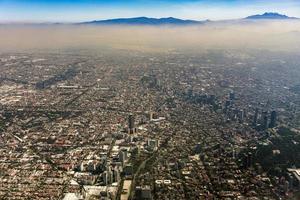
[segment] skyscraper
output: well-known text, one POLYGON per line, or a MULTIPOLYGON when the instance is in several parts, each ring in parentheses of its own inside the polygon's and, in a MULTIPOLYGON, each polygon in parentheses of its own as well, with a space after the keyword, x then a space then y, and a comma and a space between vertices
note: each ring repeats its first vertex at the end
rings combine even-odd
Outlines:
POLYGON ((244 119, 244 112, 245 114, 244 110, 239 110, 238 113, 238 118, 240 123, 243 123, 244 119))
POLYGON ((134 121, 135 120, 133 115, 131 114, 130 113, 128 120, 128 132, 131 134, 135 132, 134 121))
POLYGON ((268 112, 266 111, 265 110, 262 114, 261 121, 262 129, 264 130, 268 128, 268 112))
POLYGON ((153 120, 154 113, 150 111, 149 114, 149 119, 150 121, 153 120))
POLYGON ((230 92, 229 97, 230 100, 233 101, 235 100, 235 93, 234 92, 230 92))
POLYGON ((269 128, 274 128, 276 125, 277 116, 277 112, 276 111, 272 111, 271 114, 271 120, 269 126, 269 128))
POLYGON ((255 127, 257 126, 258 114, 259 111, 257 107, 255 110, 255 112, 252 125, 255 127))

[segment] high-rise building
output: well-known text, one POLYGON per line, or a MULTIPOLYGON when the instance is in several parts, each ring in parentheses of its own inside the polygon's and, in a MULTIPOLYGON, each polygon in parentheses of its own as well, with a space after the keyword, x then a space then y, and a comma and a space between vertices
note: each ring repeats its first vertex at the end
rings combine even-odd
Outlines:
POLYGON ((142 187, 140 186, 136 186, 135 191, 136 200, 137 199, 141 199, 142 197, 142 187))
POLYGON ((236 158, 236 154, 237 154, 235 149, 233 147, 232 152, 232 158, 235 159, 236 158))
POLYGON ((257 126, 258 114, 259 111, 257 107, 255 110, 255 112, 252 125, 255 127, 257 126))
POLYGON ((247 152, 249 153, 244 153, 242 156, 242 164, 243 168, 247 169, 248 168, 252 166, 252 164, 253 156, 251 152, 247 152))
POLYGON ((155 113, 150 111, 149 114, 149 119, 150 121, 153 120, 154 114, 155 113))
POLYGON ((277 112, 276 111, 272 111, 271 113, 271 117, 269 126, 270 128, 274 128, 276 125, 277 116, 277 112))
POLYGON ((264 130, 268 128, 268 112, 266 111, 265 110, 262 114, 261 123, 263 131, 264 130))
POLYGON ((229 95, 229 99, 232 101, 235 100, 235 93, 233 92, 232 91, 229 95))
POLYGON ((113 182, 119 182, 120 178, 120 174, 118 168, 115 167, 113 171, 113 182))
POLYGON ((244 120, 244 112, 245 114, 244 110, 239 110, 238 113, 238 118, 240 123, 242 123, 244 120))
POLYGON ((200 143, 198 143, 195 148, 195 150, 194 150, 196 154, 200 154, 202 150, 202 147, 200 143))
POLYGON ((127 151, 125 150, 121 150, 119 153, 119 159, 122 164, 122 165, 126 162, 127 158, 127 151))
POLYGON ((134 121, 135 120, 133 115, 131 114, 130 113, 128 120, 128 132, 131 134, 135 132, 135 128, 134 121))
POLYGON ((107 171, 106 171, 102 174, 103 178, 103 181, 105 185, 108 185, 109 183, 109 176, 107 171))
POLYGON ((130 164, 128 164, 124 166, 123 171, 124 175, 129 176, 133 174, 133 166, 130 164))
POLYGON ((250 152, 248 152, 247 161, 247 166, 250 167, 252 166, 253 154, 250 152))
POLYGON ((151 200, 152 200, 151 189, 152 188, 148 185, 144 185, 146 186, 142 187, 141 196, 142 198, 140 199, 151 200))
POLYGON ((135 191, 135 193, 136 199, 143 200, 152 200, 151 187, 148 185, 144 185, 146 186, 136 186, 135 191))

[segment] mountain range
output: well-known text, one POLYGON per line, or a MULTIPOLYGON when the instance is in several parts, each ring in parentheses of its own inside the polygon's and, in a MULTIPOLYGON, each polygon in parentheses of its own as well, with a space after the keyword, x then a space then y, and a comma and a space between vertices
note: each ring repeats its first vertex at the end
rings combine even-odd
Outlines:
POLYGON ((270 19, 273 20, 277 20, 294 19, 298 19, 294 17, 288 17, 290 16, 280 14, 278 13, 270 12, 266 12, 266 13, 259 15, 261 14, 257 15, 254 15, 246 17, 245 19, 256 20, 266 20, 270 19))
MULTIPOLYGON (((21 23, 17 23, 17 25, 38 25, 36 26, 43 25, 136 25, 149 26, 172 25, 180 26, 191 25, 195 25, 212 23, 217 22, 226 23, 226 22, 230 23, 234 22, 235 23, 253 22, 257 21, 274 20, 300 20, 300 18, 291 17, 277 13, 273 12, 267 12, 263 14, 252 15, 245 18, 233 20, 210 21, 210 20, 199 21, 195 20, 188 20, 171 17, 163 18, 136 17, 130 18, 121 18, 101 20, 88 21, 84 22, 76 23, 24 23, 26 24, 21 23)), ((7 25, 11 25, 6 23, 5 23, 7 25)), ((11 23, 14 24, 16 23, 11 23)))
MULTIPOLYGON (((180 19, 171 17, 165 18, 156 18, 140 17, 136 17, 134 18, 122 18, 103 20, 98 20, 86 22, 79 23, 77 24, 86 25, 191 25, 202 24, 210 22, 209 20, 205 21, 187 20, 180 19)), ((246 21, 253 20, 282 20, 297 19, 299 18, 291 17, 277 13, 271 12, 266 12, 266 13, 259 15, 255 15, 249 16, 240 20, 246 21)))
POLYGON ((175 25, 187 25, 203 23, 204 22, 192 20, 185 20, 171 17, 165 18, 155 18, 141 17, 137 17, 135 18, 122 18, 114 19, 102 20, 87 22, 79 23, 82 24, 88 24, 107 25, 115 25, 113 24, 120 25, 162 25, 166 24, 175 25))

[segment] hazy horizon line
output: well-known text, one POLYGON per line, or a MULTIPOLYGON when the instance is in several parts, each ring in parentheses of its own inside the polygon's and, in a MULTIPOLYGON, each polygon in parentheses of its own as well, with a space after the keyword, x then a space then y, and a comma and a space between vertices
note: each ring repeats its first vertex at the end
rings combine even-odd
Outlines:
POLYGON ((61 20, 63 21, 40 20, 34 20, 14 21, 16 20, 8 21, 1 21, 0 19, 0 24, 17 24, 15 25, 21 24, 19 25, 25 24, 23 25, 30 24, 50 24, 48 25, 55 24, 62 24, 69 25, 81 23, 97 21, 113 20, 118 19, 126 19, 141 18, 146 17, 144 18, 157 19, 162 19, 173 18, 183 20, 189 20, 197 22, 203 22, 208 21, 215 22, 230 21, 246 19, 247 17, 255 15, 262 15, 266 13, 274 13, 282 15, 285 15, 291 18, 300 19, 300 16, 290 16, 284 13, 281 13, 273 11, 266 11, 262 13, 253 13, 253 14, 238 18, 226 18, 213 20, 208 18, 204 19, 183 18, 182 18, 170 16, 160 17, 143 15, 139 16, 125 17, 120 17, 104 18, 85 20, 81 20, 67 21, 61 20))

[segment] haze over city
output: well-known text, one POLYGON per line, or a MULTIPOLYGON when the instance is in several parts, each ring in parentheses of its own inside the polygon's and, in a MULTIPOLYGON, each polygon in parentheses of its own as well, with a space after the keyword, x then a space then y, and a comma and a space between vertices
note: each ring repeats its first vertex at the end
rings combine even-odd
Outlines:
POLYGON ((59 200, 213 200, 217 199, 278 200, 283 199, 298 200, 300 195, 300 0, 274 0, 126 0, 63 0, 59 1, 41 0, 0 0, 0 199, 17 200, 59 200))
POLYGON ((11 49, 21 50, 22 49, 41 49, 88 48, 95 48, 94 49, 107 47, 121 49, 164 51, 176 48, 190 49, 201 48, 199 49, 216 48, 238 48, 242 47, 251 48, 256 48, 290 50, 299 50, 299 46, 300 22, 266 22, 248 23, 244 24, 230 22, 225 24, 213 24, 180 27, 180 26, 120 26, 95 26, 91 25, 87 26, 67 26, 63 25, 57 26, 53 25, 47 26, 8 26, 0 29, 0 39, 1 45, 0 50, 11 49))

